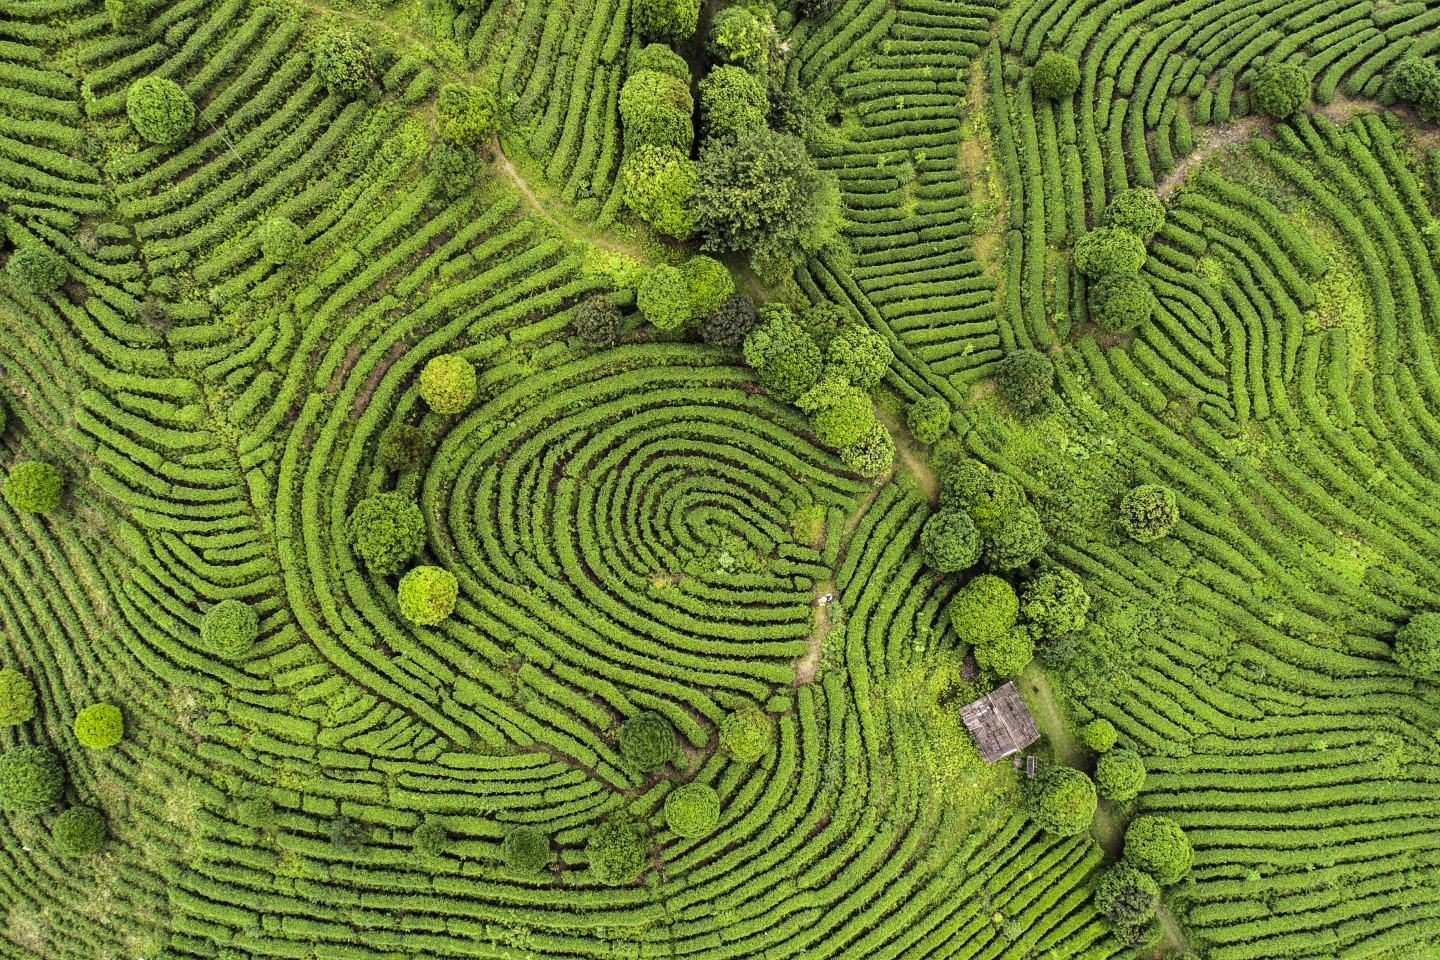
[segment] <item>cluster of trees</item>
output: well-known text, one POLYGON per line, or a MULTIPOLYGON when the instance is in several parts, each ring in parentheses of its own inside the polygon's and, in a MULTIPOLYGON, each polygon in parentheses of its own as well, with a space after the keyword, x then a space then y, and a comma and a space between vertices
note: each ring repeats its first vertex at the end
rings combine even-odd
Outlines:
POLYGON ((1390 72, 1388 78, 1391 92, 1397 99, 1410 103, 1425 118, 1431 120, 1440 119, 1440 67, 1432 58, 1410 55, 1399 61, 1390 72))
POLYGON ((1119 940, 1133 947, 1153 944, 1161 933, 1156 918, 1162 888, 1179 882, 1190 870, 1193 860, 1193 850, 1182 829, 1170 818, 1152 815, 1135 817, 1126 829, 1122 859, 1105 870, 1099 878, 1094 893, 1094 904, 1119 940))
POLYGON ((1312 81, 1308 72, 1299 65, 1277 61, 1271 61, 1262 66, 1257 73, 1250 90, 1252 106, 1257 110, 1272 117, 1283 119, 1292 116, 1304 107, 1311 99, 1312 81))
POLYGON ((1164 537, 1170 533, 1179 519, 1179 509, 1175 494, 1170 488, 1158 484, 1146 483, 1134 487, 1123 496, 1120 503, 1120 515, 1121 525, 1129 537, 1140 543, 1149 543, 1164 537))
POLYGON ((1164 205, 1152 190, 1134 188, 1118 192, 1100 216, 1100 225, 1089 231, 1074 245, 1073 256, 1077 267, 1089 280, 1087 302, 1091 318, 1106 330, 1117 332, 1136 329, 1152 317, 1156 304, 1149 280, 1140 272, 1147 257, 1147 245, 1164 225, 1166 215, 1164 205))

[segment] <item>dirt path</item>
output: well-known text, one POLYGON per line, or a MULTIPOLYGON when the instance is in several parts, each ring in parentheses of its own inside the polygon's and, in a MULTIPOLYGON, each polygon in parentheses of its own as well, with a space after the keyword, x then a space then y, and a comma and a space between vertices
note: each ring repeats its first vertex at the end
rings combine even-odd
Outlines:
POLYGON ((794 684, 798 686, 811 682, 818 674, 822 659, 824 642, 830 629, 829 606, 833 599, 834 584, 832 579, 816 585, 814 590, 815 598, 813 605, 813 624, 807 640, 807 653, 795 664, 796 674, 794 684))
POLYGON ((1204 142, 1179 161, 1171 172, 1163 178, 1157 186, 1157 192, 1162 198, 1172 193, 1184 182, 1188 175, 1210 156, 1230 146, 1247 141, 1256 131, 1267 123, 1263 118, 1251 115, 1225 126, 1213 129, 1204 142))
POLYGON ((890 432, 896 441, 896 451, 900 464, 913 479, 932 506, 938 504, 940 485, 938 476, 930 464, 926 455, 918 449, 916 442, 906 426, 895 417, 886 411, 877 407, 876 412, 877 417, 890 432))

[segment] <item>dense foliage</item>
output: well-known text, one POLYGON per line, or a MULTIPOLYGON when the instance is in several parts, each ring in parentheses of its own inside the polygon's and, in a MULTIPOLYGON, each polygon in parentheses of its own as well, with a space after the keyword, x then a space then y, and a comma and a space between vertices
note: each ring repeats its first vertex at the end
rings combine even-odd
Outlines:
POLYGON ((231 660, 243 657, 257 640, 259 632, 259 618, 254 609, 242 600, 227 597, 207 609, 202 622, 199 640, 205 649, 216 656, 231 660))
POLYGON ((400 615, 412 623, 425 626, 434 626, 445 620, 453 611, 458 595, 458 583, 453 574, 443 568, 422 564, 411 569, 401 578, 398 585, 397 598, 400 615))
POLYGON ((1027 785, 1027 805, 1030 816, 1041 829, 1062 836, 1071 836, 1085 831, 1093 819, 1098 803, 1095 786, 1083 772, 1064 766, 1050 766, 1027 785))
POLYGON ((1268 63, 1260 70, 1251 87, 1251 93, 1254 105, 1260 111, 1273 117, 1285 118, 1297 113, 1311 98, 1311 78, 1302 66, 1289 63, 1273 61, 1268 63))
POLYGON ((421 372, 419 383, 420 394, 432 411, 441 414, 457 414, 463 411, 473 400, 477 387, 477 376, 474 366, 467 359, 455 354, 444 354, 430 358, 421 372))
POLYGON ((104 848, 107 832, 107 827, 104 817, 99 810, 88 806, 72 806, 67 808, 56 817, 51 826, 51 842, 55 850, 63 856, 76 857, 92 856, 104 848))
POLYGON ((117 706, 107 703, 96 703, 88 706, 78 712, 74 720, 73 731, 76 738, 83 746, 92 749, 107 749, 120 742, 124 735, 124 722, 121 709, 117 706))
POLYGON ((0 809, 27 814, 45 813, 52 809, 61 798, 65 782, 65 771, 58 755, 47 747, 35 745, 23 745, 10 748, 0 755, 0 809))
POLYGON ((126 112, 138 135, 153 144, 168 145, 177 143, 193 127, 195 119, 195 107, 189 96, 175 81, 165 77, 150 76, 137 79, 130 87, 126 97, 126 112))
POLYGON ((11 726, 29 721, 36 715, 36 692, 32 681, 22 673, 10 667, 0 668, 0 726, 11 726))
POLYGON ((646 711, 629 718, 621 725, 618 736, 620 751, 626 761, 641 773, 654 773, 677 758, 678 752, 674 728, 664 716, 654 711, 646 711))
POLYGON ((664 805, 664 815, 667 826, 678 836, 693 839, 707 836, 714 831, 718 823, 720 812, 720 802, 716 791, 710 786, 700 783, 690 783, 674 788, 666 798, 664 805))
POLYGON ((360 501, 350 514, 347 529, 351 547, 371 572, 383 576, 397 573, 425 547, 425 533, 423 516, 414 500, 395 490, 373 495, 360 501))
POLYGON ((54 465, 38 461, 20 461, 12 466, 6 476, 3 485, 3 495, 8 504, 16 511, 28 513, 47 513, 54 510, 59 506, 64 487, 64 477, 54 465))
POLYGON ((68 276, 68 269, 64 258, 48 247, 40 244, 25 244, 10 255, 6 265, 6 277, 16 288, 33 293, 47 293, 56 291, 63 285, 68 276))

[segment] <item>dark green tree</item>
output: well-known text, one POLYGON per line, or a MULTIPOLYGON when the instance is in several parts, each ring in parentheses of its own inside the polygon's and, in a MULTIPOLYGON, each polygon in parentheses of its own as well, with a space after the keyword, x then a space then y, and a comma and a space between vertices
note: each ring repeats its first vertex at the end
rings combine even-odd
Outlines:
POLYGON ((679 754, 675 731, 669 720, 656 711, 645 711, 631 717, 622 723, 619 733, 620 753, 632 767, 642 773, 654 773, 676 758, 679 754))
POLYGON ((1044 99, 1053 100, 1067 99, 1075 93, 1080 83, 1080 74, 1079 67, 1075 59, 1057 51, 1048 51, 1040 56, 1032 71, 1032 86, 1036 95, 1044 99))
POLYGON ((1309 73, 1298 65, 1277 61, 1271 61, 1261 68, 1251 86, 1251 97, 1253 106, 1261 112, 1277 118, 1291 117, 1309 102, 1311 95, 1311 79, 1309 73))
POLYGON ((1094 785, 1084 773, 1069 767, 1051 766, 1026 784, 1026 799, 1028 812, 1037 825, 1048 832, 1061 836, 1071 836, 1084 832, 1089 826, 1094 816, 1098 801, 1094 785))
POLYGON ((387 491, 362 499, 349 515, 347 529, 350 545, 372 573, 381 576, 388 576, 398 572, 424 548, 426 540, 424 518, 414 498, 396 491, 387 491))
POLYGON ((126 103, 127 115, 140 137, 154 144, 165 145, 176 143, 190 131, 194 124, 195 110, 192 100, 176 82, 167 78, 147 76, 133 82, 127 92, 126 103))

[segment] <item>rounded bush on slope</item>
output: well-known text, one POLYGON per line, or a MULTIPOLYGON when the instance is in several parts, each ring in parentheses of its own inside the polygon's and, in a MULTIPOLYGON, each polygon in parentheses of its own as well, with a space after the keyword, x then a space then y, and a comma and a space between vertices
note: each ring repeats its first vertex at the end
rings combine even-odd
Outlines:
POLYGON ((799 399, 797 406, 811 414, 815 436, 822 444, 837 449, 842 449, 859 442, 876 422, 873 405, 868 395, 862 390, 839 381, 828 380, 822 382, 799 399))
POLYGON ((951 573, 966 569, 978 562, 981 552, 981 541, 979 533, 969 515, 960 510, 940 510, 928 518, 921 532, 921 550, 927 565, 940 573, 951 573))
POLYGON ((621 168, 625 205, 640 219, 662 233, 683 240, 694 236, 696 224, 692 200, 698 181, 697 166, 683 150, 673 147, 643 144, 627 153, 621 168))
POLYGON ((477 388, 477 378, 474 366, 467 359, 455 354, 443 354, 431 358, 421 372, 419 383, 420 395, 434 413, 449 415, 457 414, 464 410, 473 399, 477 388))
POLYGON ((47 513, 59 505, 64 485, 63 477, 58 469, 50 464, 38 461, 22 461, 13 465, 6 478, 3 487, 3 495, 11 507, 18 512, 47 513))
POLYGON ((1040 56, 1032 71, 1032 86, 1036 95, 1044 99, 1055 100, 1067 99, 1075 93, 1079 86, 1081 77, 1078 64, 1075 59, 1057 51, 1048 51, 1040 56))
POLYGON ((1120 332, 1136 329, 1152 317, 1157 303, 1148 281, 1141 274, 1130 272, 1117 272, 1104 275, 1089 286, 1088 303, 1092 319, 1107 331, 1120 332))
POLYGON ((1097 765, 1095 777, 1096 786, 1101 796, 1114 801, 1126 801, 1134 798, 1142 790, 1146 776, 1146 769, 1142 759, 1134 750, 1116 749, 1103 754, 1097 765))
POLYGON ((616 886, 631 883, 639 877, 648 862, 649 850, 640 825, 625 815, 614 815, 595 827, 587 840, 586 854, 591 874, 602 884, 616 886))
POLYGON ((721 750, 737 762, 754 763, 762 758, 770 746, 773 730, 769 717, 756 706, 748 706, 728 714, 721 723, 719 731, 719 743, 721 750))
POLYGON ((1146 923, 1155 915, 1159 903, 1160 891, 1154 879, 1142 871, 1122 862, 1112 865, 1102 873, 1095 889, 1094 900, 1096 909, 1113 927, 1124 928, 1146 923))
POLYGON ((1169 534, 1179 519, 1178 505, 1173 490, 1157 484, 1142 484, 1127 492, 1121 500, 1120 517, 1122 525, 1129 536, 1138 542, 1145 543, 1152 542, 1169 534))
POLYGON ((23 674, 11 668, 0 669, 0 726, 10 726, 30 721, 36 713, 37 694, 33 683, 23 674))
POLYGON ((466 84, 448 83, 441 86, 437 100, 436 117, 438 132, 442 140, 451 144, 472 146, 482 143, 495 131, 497 106, 494 93, 487 88, 466 84))
POLYGON ((51 839, 53 848, 63 856, 81 857, 94 855, 102 849, 106 840, 107 830, 105 819, 98 809, 87 806, 72 806, 61 812, 51 826, 51 839))
POLYGON ((680 270, 687 287, 691 320, 701 320, 713 313, 735 290, 734 280, 728 268, 715 258, 704 255, 697 255, 688 259, 680 270))
POLYGON ((449 846, 449 835, 440 821, 428 816, 422 823, 418 824, 412 832, 411 841, 412 849, 417 856, 429 859, 441 857, 449 846))
POLYGON ((22 745, 10 749, 0 756, 0 809, 23 813, 37 814, 49 812, 60 799, 64 788, 65 772, 59 756, 47 747, 35 745, 22 745))
POLYGON ((553 858, 550 836, 542 828, 526 825, 518 825, 509 829, 502 840, 502 858, 506 866, 517 872, 531 874, 539 872, 551 863, 553 858))
POLYGON ((1423 612, 1415 615, 1397 632, 1394 649, 1394 658, 1396 663, 1413 675, 1432 680, 1440 680, 1440 614, 1432 612, 1423 612))
POLYGON ((882 336, 868 327, 857 323, 845 323, 838 328, 824 348, 825 362, 824 377, 845 379, 861 390, 869 391, 875 387, 885 375, 893 358, 893 352, 882 336))
POLYGON ((1014 590, 1008 582, 994 575, 983 574, 973 578, 953 596, 949 604, 948 615, 953 628, 962 642, 977 647, 995 642, 1005 636, 1016 623, 1019 611, 1019 602, 1014 590))
POLYGON ((754 130, 765 125, 769 109, 769 99, 763 84, 743 68, 731 65, 722 65, 715 68, 699 83, 700 106, 706 135, 714 137, 732 136, 740 132, 754 130))
POLYGON ((628 149, 633 149, 643 144, 673 148, 688 153, 693 142, 693 102, 688 84, 670 74, 651 70, 641 70, 629 75, 622 88, 619 101, 623 132, 628 149))
POLYGON ((1013 627, 996 640, 974 647, 974 656, 978 665, 1001 679, 1009 679, 1019 675, 1034 656, 1034 642, 1028 630, 1020 627, 1013 627))
POLYGON ((314 67, 317 75, 330 92, 340 97, 357 97, 372 87, 371 52, 367 44, 346 31, 330 30, 319 37, 314 46, 314 67))
POLYGON ((776 34, 771 16, 757 8, 737 2, 721 8, 712 19, 706 51, 719 62, 738 66, 757 74, 764 73, 768 68, 770 54, 776 34))
POLYGON ((394 574, 423 549, 425 544, 425 527, 422 513, 413 498, 396 491, 387 491, 365 498, 358 503, 350 515, 347 530, 351 547, 373 573, 382 576, 394 574))
POLYGON ((1031 416, 1049 409, 1054 391, 1054 364, 1047 355, 1035 350, 1021 349, 1008 352, 998 365, 996 373, 996 382, 998 391, 1007 404, 1020 416, 1031 416))
POLYGON ((986 565, 993 569, 1005 571, 1023 568, 1039 557, 1049 542, 1049 538, 1038 513, 1031 505, 1024 504, 1009 512, 997 523, 985 530, 983 554, 986 565))
POLYGON ((1086 746, 1095 751, 1102 754, 1110 750, 1115 744, 1117 737, 1117 733, 1112 723, 1108 719, 1098 718, 1088 723, 1081 731, 1081 740, 1086 746))
POLYGON ((1076 242, 1072 253, 1077 269, 1088 278, 1095 280, 1112 273, 1135 273, 1144 265, 1147 255, 1144 240, 1129 231, 1113 227, 1098 227, 1087 232, 1076 242))
POLYGON ((1022 618, 1036 626, 1043 637, 1054 637, 1078 632, 1086 626, 1091 599, 1079 577, 1068 568, 1058 567, 1043 572, 1027 580, 1020 591, 1020 606, 1022 618))
POLYGON ((752 301, 743 294, 732 293, 721 302, 718 308, 707 316, 702 326, 702 335, 705 342, 715 346, 734 349, 741 346, 758 319, 758 313, 752 301))
POLYGON ((571 323, 577 335, 586 343, 596 346, 613 346, 618 340, 622 319, 620 308, 609 297, 602 294, 597 294, 587 298, 576 307, 571 317, 571 323))
POLYGON ((152 143, 160 145, 174 144, 185 136, 194 125, 195 108, 191 99, 176 82, 167 78, 148 76, 132 82, 126 97, 127 115, 139 136, 152 143))
POLYGON ((282 217, 274 217, 265 221, 260 230, 261 251, 266 260, 272 264, 281 265, 291 262, 296 256, 302 246, 303 240, 299 227, 289 219, 282 217))
POLYGON ((690 292, 685 277, 678 268, 665 264, 659 264, 647 271, 637 287, 636 303, 642 317, 658 330, 667 331, 678 329, 691 319, 690 292))
POLYGON ((248 652, 258 637, 259 627, 258 616, 250 606, 242 601, 233 598, 223 600, 210 607, 203 618, 200 637, 202 645, 213 654, 228 659, 236 659, 248 652))
POLYGON ((1107 205, 1101 219, 1101 225, 1127 231, 1148 243, 1164 225, 1166 215, 1165 206, 1153 190, 1138 187, 1120 191, 1107 205))
POLYGON ((689 86, 692 78, 689 66, 685 59, 669 46, 663 43, 650 43, 638 50, 629 64, 629 75, 645 70, 652 70, 674 76, 689 86))
POLYGON ((665 820, 670 829, 679 836, 691 839, 703 837, 713 832, 718 824, 720 809, 719 797, 715 790, 706 784, 690 783, 674 788, 666 798, 664 809, 665 820))
POLYGON ((45 293, 57 291, 68 278, 68 265, 62 256, 43 244, 30 243, 20 246, 10 257, 6 266, 6 276, 15 287, 30 293, 45 293))
POLYGON ((936 396, 922 397, 910 405, 906 418, 908 427, 918 442, 925 444, 933 444, 939 440, 949 428, 951 416, 951 408, 943 398, 936 396))
POLYGON ((397 594, 400 614, 414 624, 432 626, 445 620, 452 612, 458 597, 458 582, 452 573, 440 567, 423 565, 412 569, 401 578, 397 594))
POLYGON ((1303 68, 1294 64, 1272 61, 1261 69, 1251 86, 1251 100, 1256 109, 1272 117, 1285 118, 1292 116, 1309 102, 1311 95, 1311 78, 1303 68))
POLYGON ((407 470, 417 467, 429 449, 430 443, 428 435, 421 427, 400 423, 387 426, 379 438, 377 455, 381 463, 393 470, 407 470))
POLYGON ((676 758, 679 753, 674 729, 669 720, 657 712, 646 711, 637 714, 622 723, 619 733, 620 752, 629 764, 641 773, 654 773, 676 758))
POLYGON ((636 31, 643 39, 677 43, 685 40, 693 35, 698 25, 700 6, 699 0, 636 0, 633 7, 633 18, 636 31))
POLYGON ((124 722, 122 713, 119 707, 108 703, 97 703, 86 707, 77 714, 73 726, 73 732, 79 742, 84 746, 91 749, 107 749, 118 743, 124 736, 124 722))
POLYGON ((1133 819, 1125 831, 1123 860, 1151 875, 1162 887, 1177 883, 1189 871, 1193 862, 1193 850, 1183 830, 1172 819, 1154 815, 1143 815, 1133 819))
POLYGON ((1027 805, 1030 815, 1037 825, 1048 832, 1061 836, 1072 836, 1086 831, 1094 816, 1098 802, 1094 784, 1084 773, 1069 767, 1057 766, 1047 768, 1033 780, 1027 783, 1027 805))
POLYGON ((876 421, 867 434, 858 442, 839 450, 839 457, 845 468, 863 478, 874 478, 886 473, 893 465, 896 448, 892 437, 884 425, 876 421))

